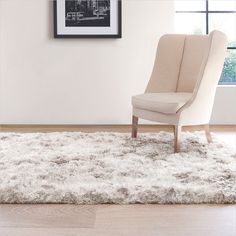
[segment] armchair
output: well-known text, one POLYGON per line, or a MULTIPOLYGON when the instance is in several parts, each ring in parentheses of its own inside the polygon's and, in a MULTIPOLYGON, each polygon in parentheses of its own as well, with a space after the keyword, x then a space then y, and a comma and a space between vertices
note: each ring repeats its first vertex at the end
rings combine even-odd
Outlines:
POLYGON ((144 94, 137 95, 132 97, 133 112, 132 125, 132 137, 136 139, 137 135, 138 119, 140 118, 152 121, 173 125, 174 127, 174 152, 180 152, 180 142, 181 130, 183 126, 191 125, 204 125, 208 142, 212 141, 209 129, 209 123, 213 106, 216 88, 221 74, 226 54, 227 44, 227 38, 221 31, 213 31, 211 34, 202 36, 198 35, 164 35, 160 40, 158 45, 155 63, 151 77, 144 94))

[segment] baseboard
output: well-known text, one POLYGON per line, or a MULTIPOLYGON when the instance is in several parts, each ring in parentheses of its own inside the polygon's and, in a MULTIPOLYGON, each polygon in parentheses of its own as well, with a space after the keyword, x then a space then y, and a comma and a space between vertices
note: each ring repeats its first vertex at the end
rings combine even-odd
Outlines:
MULTIPOLYGON (((130 132, 131 130, 131 125, 118 125, 120 124, 114 125, 64 125, 66 124, 58 125, 24 125, 15 125, 9 124, 11 125, 1 125, 0 127, 0 131, 3 132, 60 132, 67 131, 74 132, 72 131, 91 132, 97 132, 101 131, 110 132, 130 132)), ((167 131, 172 132, 173 130, 173 126, 169 125, 158 125, 142 124, 138 126, 139 133, 140 132, 150 132, 167 131)), ((214 132, 236 132, 236 125, 210 125, 210 130, 214 132)), ((183 130, 192 132, 193 131, 203 130, 203 126, 199 125, 197 126, 187 126, 183 127, 183 130)))

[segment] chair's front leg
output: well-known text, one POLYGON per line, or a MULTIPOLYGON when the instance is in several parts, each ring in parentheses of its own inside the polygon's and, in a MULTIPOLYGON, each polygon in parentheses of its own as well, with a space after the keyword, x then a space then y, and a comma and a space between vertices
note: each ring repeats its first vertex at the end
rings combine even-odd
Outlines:
POLYGON ((176 153, 180 152, 180 143, 181 133, 182 127, 177 125, 175 125, 174 128, 174 152, 176 153))
POLYGON ((138 122, 138 117, 134 116, 132 118, 132 138, 137 138, 137 134, 138 122))
POLYGON ((211 136, 209 124, 208 124, 204 126, 206 136, 208 143, 211 143, 212 141, 212 136, 211 136))

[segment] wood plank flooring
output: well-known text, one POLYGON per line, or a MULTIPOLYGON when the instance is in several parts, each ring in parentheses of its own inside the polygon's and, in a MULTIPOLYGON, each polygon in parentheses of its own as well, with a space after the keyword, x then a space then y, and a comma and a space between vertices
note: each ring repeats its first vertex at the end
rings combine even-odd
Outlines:
MULTIPOLYGON (((224 236, 236 236, 236 205, 92 205, 65 205, 61 204, 49 205, 33 205, 27 204, 23 205, 7 204, 0 204, 0 236, 140 236, 224 236)), ((97 126, 69 127, 65 126, 55 127, 49 126, 45 127, 39 126, 1 126, 1 132, 43 132, 66 131, 82 131, 86 132, 103 131, 130 132, 130 126, 97 126)), ((215 126, 211 128, 219 138, 226 142, 236 149, 236 126, 215 126)), ((168 126, 141 126, 139 132, 157 132, 161 130, 172 131, 172 128, 168 126)), ((202 127, 187 127, 185 130, 193 131, 202 127)))
MULTIPOLYGON (((0 125, 0 132, 61 132, 65 131, 72 132, 80 131, 81 132, 101 132, 99 131, 108 132, 131 132, 131 125, 0 125)), ((138 125, 138 131, 141 132, 155 132, 164 131, 171 132, 173 131, 173 127, 169 125, 138 125)), ((210 130, 214 132, 228 132, 232 133, 232 132, 236 133, 236 125, 211 125, 210 130)), ((189 131, 204 130, 204 126, 198 125, 200 126, 185 126, 183 127, 183 131, 189 131)))
POLYGON ((87 206, 65 205, 0 205, 0 236, 7 236, 70 236, 82 235, 91 236, 144 236, 223 236, 236 236, 236 206, 232 205, 122 205, 105 205, 87 206))

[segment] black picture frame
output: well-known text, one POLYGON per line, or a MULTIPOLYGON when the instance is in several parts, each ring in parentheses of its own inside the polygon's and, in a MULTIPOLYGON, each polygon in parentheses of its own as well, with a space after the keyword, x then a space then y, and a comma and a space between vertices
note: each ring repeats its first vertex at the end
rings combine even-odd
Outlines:
POLYGON ((58 19, 57 4, 57 0, 53 0, 54 21, 54 38, 122 38, 122 0, 117 0, 118 4, 118 15, 117 13, 118 19, 117 18, 118 28, 117 26, 118 31, 117 34, 88 34, 59 34, 58 31, 58 19))

